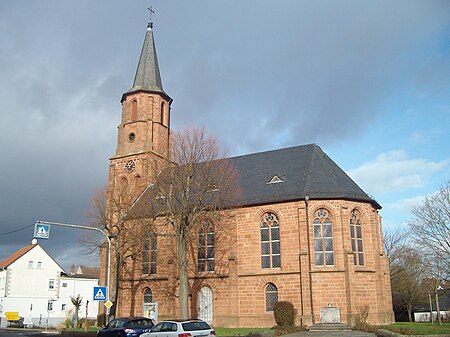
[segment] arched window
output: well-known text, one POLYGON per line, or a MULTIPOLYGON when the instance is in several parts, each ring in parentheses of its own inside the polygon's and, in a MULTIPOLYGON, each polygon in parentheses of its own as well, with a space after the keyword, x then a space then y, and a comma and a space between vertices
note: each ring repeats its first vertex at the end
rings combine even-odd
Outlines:
POLYGON ((138 174, 136 177, 135 175, 134 182, 134 191, 136 192, 140 190, 142 181, 140 176, 138 174))
POLYGON ((269 283, 266 287, 265 292, 266 311, 270 312, 274 310, 274 307, 278 301, 278 292, 277 288, 273 283, 269 283))
POLYGON ((209 221, 205 221, 199 230, 198 235, 198 272, 214 272, 215 256, 214 249, 215 239, 214 226, 209 221))
POLYGON ((152 303, 153 301, 152 294, 152 290, 150 288, 146 288, 144 291, 144 304, 148 303, 152 303))
POLYGON ((349 222, 350 226, 350 230, 351 244, 354 257, 354 265, 364 265, 364 259, 363 248, 362 235, 361 218, 360 214, 357 210, 353 210, 351 214, 350 220, 349 222))
POLYGON ((262 268, 278 268, 281 266, 280 251, 280 242, 279 223, 278 219, 276 215, 270 212, 263 213, 261 220, 260 228, 261 236, 261 264, 262 268))
POLYGON ((314 217, 314 240, 315 262, 315 266, 334 266, 333 238, 332 231, 332 222, 328 210, 321 208, 315 212, 314 217))
POLYGON ((127 178, 123 177, 122 179, 121 177, 120 183, 119 198, 121 198, 125 197, 128 192, 128 182, 127 178))
POLYGON ((156 266, 157 248, 157 236, 153 233, 149 235, 148 235, 145 241, 144 242, 144 247, 142 263, 142 273, 145 274, 156 274, 156 270, 157 264, 156 266))
POLYGON ((165 106, 163 101, 161 104, 160 119, 160 123, 164 125, 164 116, 165 112, 164 110, 165 106))
POLYGON ((136 121, 137 119, 137 100, 133 100, 131 106, 131 119, 132 121, 136 121))

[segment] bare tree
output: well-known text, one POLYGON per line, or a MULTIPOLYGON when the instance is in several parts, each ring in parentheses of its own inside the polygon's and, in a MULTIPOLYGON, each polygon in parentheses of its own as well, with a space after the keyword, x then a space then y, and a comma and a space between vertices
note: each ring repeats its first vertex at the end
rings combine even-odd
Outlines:
POLYGON ((83 298, 79 293, 76 297, 72 296, 70 296, 71 301, 75 308, 75 315, 74 313, 75 319, 75 328, 78 328, 78 319, 79 309, 82 303, 83 298))
POLYGON ((179 291, 180 319, 187 319, 189 315, 188 304, 188 247, 194 235, 207 218, 217 223, 226 216, 226 208, 232 205, 235 206, 239 199, 239 177, 231 161, 225 158, 225 154, 221 152, 215 139, 206 135, 205 130, 188 129, 180 133, 175 134, 173 140, 173 163, 157 175, 154 183, 148 191, 152 196, 147 207, 154 221, 158 221, 168 225, 172 228, 176 243, 176 248, 179 277, 179 291))
POLYGON ((388 258, 391 278, 401 271, 401 264, 400 262, 403 255, 408 248, 407 240, 407 236, 404 230, 398 228, 394 231, 385 231, 383 234, 383 240, 385 252, 388 258))
MULTIPOLYGON (((100 188, 94 195, 91 201, 91 206, 87 214, 91 226, 102 229, 109 236, 111 243, 111 261, 112 281, 110 287, 110 300, 114 303, 109 314, 115 317, 119 291, 122 271, 126 268, 126 262, 140 252, 137 252, 142 246, 145 228, 140 226, 141 222, 136 222, 131 226, 127 226, 124 221, 124 217, 134 199, 127 185, 122 185, 115 193, 107 191, 106 187, 100 188)), ((91 252, 99 251, 106 257, 107 244, 102 237, 91 237, 85 238, 84 242, 91 252)))
POLYGON ((391 276, 391 282, 394 301, 397 299, 399 301, 405 306, 408 314, 408 318, 411 323, 412 320, 412 312, 413 306, 426 299, 426 292, 423 286, 423 282, 426 276, 426 267, 424 266, 424 262, 420 254, 417 254, 417 250, 411 247, 405 247, 398 256, 398 257, 393 263, 396 273, 391 276))
POLYGON ((409 225, 413 239, 422 250, 424 254, 436 257, 430 260, 437 260, 436 269, 441 265, 442 270, 436 271, 443 277, 448 278, 450 273, 450 181, 447 181, 444 185, 440 187, 438 191, 426 197, 421 204, 415 207, 412 212, 413 218, 409 225))

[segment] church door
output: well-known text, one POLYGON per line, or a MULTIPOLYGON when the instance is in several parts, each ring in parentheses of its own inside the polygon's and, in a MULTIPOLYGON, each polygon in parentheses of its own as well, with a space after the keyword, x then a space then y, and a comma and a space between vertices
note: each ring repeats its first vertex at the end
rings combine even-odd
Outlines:
POLYGON ((209 287, 204 286, 200 290, 198 294, 198 318, 205 321, 209 323, 212 323, 213 311, 213 300, 212 291, 209 287))

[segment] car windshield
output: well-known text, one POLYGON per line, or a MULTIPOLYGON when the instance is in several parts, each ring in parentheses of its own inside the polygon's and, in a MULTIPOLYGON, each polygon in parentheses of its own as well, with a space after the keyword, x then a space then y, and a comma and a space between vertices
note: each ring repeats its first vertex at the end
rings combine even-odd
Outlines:
POLYGON ((186 331, 204 330, 208 330, 212 328, 205 322, 201 321, 193 321, 195 322, 190 322, 182 323, 183 330, 186 331))

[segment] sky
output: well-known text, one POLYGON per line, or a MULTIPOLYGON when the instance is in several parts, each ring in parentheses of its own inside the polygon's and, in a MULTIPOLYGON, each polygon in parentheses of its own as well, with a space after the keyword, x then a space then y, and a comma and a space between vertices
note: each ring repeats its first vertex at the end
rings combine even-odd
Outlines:
MULTIPOLYGON (((411 208, 450 178, 450 1, 384 1, 216 0, 91 1, 87 0, 0 1, 0 261, 32 241, 34 223, 39 220, 85 225, 92 195, 106 183, 110 156, 114 155, 121 112, 120 97, 131 88, 147 26, 150 4, 153 9, 154 34, 164 89, 173 99, 171 126, 174 131, 190 127, 205 127, 232 156, 312 143, 316 143, 369 194, 381 204, 384 230, 404 228, 411 217, 411 208)), ((71 264, 98 265, 96 256, 88 256, 80 241, 86 231, 52 226, 49 240, 38 241, 67 272, 71 264)))

